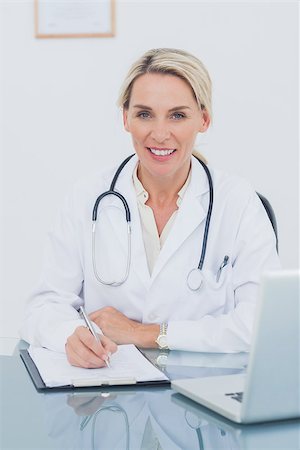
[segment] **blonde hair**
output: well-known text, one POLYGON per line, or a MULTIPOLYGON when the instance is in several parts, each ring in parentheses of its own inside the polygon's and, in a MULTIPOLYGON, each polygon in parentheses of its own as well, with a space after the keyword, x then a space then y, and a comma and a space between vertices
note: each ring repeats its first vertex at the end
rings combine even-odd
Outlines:
POLYGON ((176 76, 186 81, 190 86, 193 92, 199 108, 206 111, 211 119, 212 114, 211 95, 211 80, 208 71, 200 60, 191 54, 183 50, 164 48, 159 48, 150 50, 140 57, 131 67, 127 75, 121 88, 118 100, 118 106, 124 109, 128 109, 133 85, 135 80, 140 76, 147 73, 156 73, 176 76))

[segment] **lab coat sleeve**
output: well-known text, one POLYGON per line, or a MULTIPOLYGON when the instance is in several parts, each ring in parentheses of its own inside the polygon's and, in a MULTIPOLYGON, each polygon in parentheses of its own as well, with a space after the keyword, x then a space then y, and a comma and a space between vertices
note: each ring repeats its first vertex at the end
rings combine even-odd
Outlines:
POLYGON ((231 282, 234 295, 234 309, 220 315, 206 315, 198 320, 170 321, 167 335, 169 348, 180 350, 207 352, 236 352, 249 351, 259 289, 261 274, 266 270, 275 270, 281 268, 276 250, 275 235, 268 217, 257 195, 254 191, 250 196, 241 217, 237 232, 231 261, 232 267, 232 278, 231 282))
POLYGON ((83 274, 79 247, 75 230, 75 221, 73 215, 73 198, 71 194, 66 200, 61 212, 52 231, 49 233, 46 246, 40 282, 29 300, 20 334, 22 338, 31 344, 45 347, 52 350, 64 352, 67 338, 72 334, 77 327, 84 324, 76 310, 83 302, 81 295, 83 280, 83 274))

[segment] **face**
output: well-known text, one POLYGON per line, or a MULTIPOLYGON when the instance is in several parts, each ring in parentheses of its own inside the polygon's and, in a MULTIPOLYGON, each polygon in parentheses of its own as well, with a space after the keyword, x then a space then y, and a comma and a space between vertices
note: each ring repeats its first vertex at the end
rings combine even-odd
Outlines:
POLYGON ((206 131, 210 121, 206 112, 199 109, 191 88, 185 81, 176 76, 163 74, 144 74, 136 79, 133 85, 128 109, 123 111, 123 116, 125 129, 131 134, 134 147, 140 161, 140 167, 142 174, 154 177, 170 177, 187 176, 190 165, 190 160, 197 134, 206 131))

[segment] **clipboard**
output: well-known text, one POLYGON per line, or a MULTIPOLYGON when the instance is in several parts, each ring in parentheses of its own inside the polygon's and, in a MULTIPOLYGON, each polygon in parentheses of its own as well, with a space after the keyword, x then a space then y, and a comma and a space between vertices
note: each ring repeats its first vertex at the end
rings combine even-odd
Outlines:
MULTIPOLYGON (((36 365, 32 359, 27 349, 20 349, 20 356, 35 387, 38 391, 42 391, 71 390, 80 388, 81 389, 102 388, 107 389, 107 387, 111 388, 116 387, 123 387, 128 386, 132 388, 136 386, 170 386, 170 382, 169 378, 161 380, 137 381, 132 378, 128 378, 112 380, 101 380, 98 382, 91 383, 81 379, 79 383, 50 387, 45 384, 39 371, 36 365)), ((143 355, 151 364, 150 360, 143 355)))

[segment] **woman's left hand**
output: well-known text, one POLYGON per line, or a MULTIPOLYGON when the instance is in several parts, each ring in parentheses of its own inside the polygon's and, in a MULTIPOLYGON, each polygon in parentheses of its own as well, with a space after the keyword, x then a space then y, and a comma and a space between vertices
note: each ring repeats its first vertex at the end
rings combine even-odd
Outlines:
POLYGON ((155 324, 145 324, 132 320, 116 309, 112 307, 105 307, 95 311, 89 315, 90 319, 97 324, 100 329, 102 330, 103 334, 118 344, 133 344, 142 347, 157 347, 155 340, 159 333, 159 325, 155 324))

